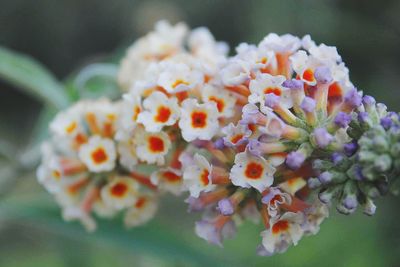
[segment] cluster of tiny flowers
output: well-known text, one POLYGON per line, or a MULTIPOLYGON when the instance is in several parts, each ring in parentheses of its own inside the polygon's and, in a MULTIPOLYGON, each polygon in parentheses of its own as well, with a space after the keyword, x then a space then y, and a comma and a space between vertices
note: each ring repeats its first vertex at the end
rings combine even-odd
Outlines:
POLYGON ((386 107, 355 88, 349 79, 349 72, 335 47, 315 44, 308 35, 302 38, 289 35, 268 34, 258 45, 243 43, 238 46, 234 56, 228 57, 228 45, 217 41, 205 27, 189 31, 185 24, 171 25, 164 21, 157 23, 154 31, 141 38, 131 46, 121 64, 118 81, 124 93, 121 101, 111 103, 104 100, 94 101, 82 101, 56 117, 50 126, 52 138, 43 148, 43 162, 38 171, 39 181, 55 196, 62 207, 66 219, 79 219, 90 229, 95 227, 90 215, 92 211, 101 216, 112 216, 121 210, 126 210, 125 221, 128 226, 134 226, 147 221, 156 211, 156 199, 159 193, 167 192, 176 195, 187 192, 191 195, 186 199, 190 212, 203 212, 202 219, 195 224, 196 234, 210 243, 221 246, 224 239, 234 237, 237 227, 245 220, 262 223, 261 242, 256 251, 260 255, 267 256, 284 252, 292 245, 296 245, 303 236, 316 234, 321 224, 328 215, 328 207, 335 200, 338 212, 346 214, 353 213, 360 203, 367 215, 376 212, 373 199, 387 192, 400 172, 400 122, 398 114, 386 111, 386 107), (143 165, 152 165, 151 172, 145 172, 143 165))
POLYGON ((400 127, 399 114, 386 111, 386 106, 380 103, 376 104, 375 99, 369 95, 362 98, 362 103, 352 115, 347 132, 351 140, 343 146, 343 150, 332 153, 330 158, 321 159, 317 159, 313 162, 313 166, 319 176, 308 179, 308 184, 311 189, 320 189, 319 197, 322 202, 327 203, 337 200, 337 210, 344 214, 349 214, 354 212, 359 205, 363 206, 364 213, 368 215, 373 215, 376 210, 374 199, 385 194, 390 191, 395 194, 397 193, 396 183, 396 179, 400 173, 400 127))
POLYGON ((209 147, 202 142, 192 142, 196 149, 190 149, 182 162, 183 170, 183 180, 191 182, 189 189, 191 196, 188 200, 191 211, 206 211, 202 220, 196 224, 196 233, 213 244, 222 245, 222 239, 231 237, 235 232, 235 226, 243 219, 262 220, 265 230, 261 232, 262 242, 258 249, 259 255, 271 255, 284 252, 290 245, 298 243, 302 236, 317 233, 321 223, 328 215, 328 207, 311 193, 307 185, 307 179, 314 174, 311 163, 314 157, 341 149, 347 141, 346 128, 351 119, 350 113, 361 103, 361 97, 349 80, 348 71, 334 47, 323 45, 317 46, 307 35, 302 39, 289 35, 268 34, 257 46, 243 43, 236 48, 237 54, 229 59, 220 72, 222 85, 234 94, 243 97, 247 100, 241 108, 241 114, 239 120, 227 124, 213 140, 214 147, 220 153, 208 152, 209 147))
POLYGON ((112 217, 124 211, 124 222, 127 227, 131 227, 145 223, 152 218, 157 209, 157 196, 152 185, 144 183, 138 175, 129 172, 129 165, 131 161, 131 156, 125 140, 117 138, 117 131, 120 120, 121 102, 113 103, 105 99, 93 101, 81 101, 66 110, 59 113, 50 124, 51 139, 42 145, 42 162, 37 171, 38 180, 50 193, 54 195, 58 203, 63 208, 63 216, 65 220, 79 220, 89 232, 95 230, 96 226, 92 213, 100 217, 112 217))
POLYGON ((236 96, 229 90, 225 89, 220 78, 220 70, 227 61, 228 46, 224 43, 216 41, 209 31, 205 28, 199 28, 189 31, 183 23, 173 26, 163 21, 156 24, 155 30, 137 41, 129 49, 127 55, 123 60, 119 76, 120 87, 125 87, 127 91, 123 96, 122 107, 122 123, 119 135, 125 140, 132 140, 130 149, 133 153, 128 166, 133 170, 136 162, 144 162, 148 164, 155 164, 159 167, 149 177, 150 181, 161 192, 167 192, 178 195, 187 189, 187 184, 183 181, 181 164, 179 158, 187 143, 202 140, 211 151, 215 150, 211 141, 225 124, 235 120, 235 114, 240 117, 240 108, 237 104, 246 101, 242 96, 236 96), (168 164, 165 158, 171 158, 168 164), (135 69, 140 66, 140 73, 135 69))

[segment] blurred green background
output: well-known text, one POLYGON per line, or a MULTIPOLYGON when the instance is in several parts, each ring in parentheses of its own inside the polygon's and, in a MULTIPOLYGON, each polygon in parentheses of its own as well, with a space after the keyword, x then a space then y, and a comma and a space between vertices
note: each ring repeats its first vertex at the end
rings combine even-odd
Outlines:
MULTIPOLYGON (((260 240, 260 226, 244 223, 236 239, 227 241, 224 249, 210 246, 194 235, 193 226, 199 215, 189 216, 185 213, 186 207, 180 200, 165 199, 155 220, 148 225, 129 231, 124 230, 120 220, 101 223, 96 234, 86 234, 80 225, 73 223, 64 223, 51 197, 37 184, 33 170, 37 161, 37 143, 46 136, 46 125, 56 109, 44 104, 40 97, 32 97, 22 89, 41 82, 28 68, 22 73, 26 83, 22 85, 0 77, 0 267, 36 266, 216 266, 400 266, 400 231, 399 198, 388 197, 378 202, 377 216, 367 217, 359 213, 348 217, 332 212, 331 218, 324 223, 318 236, 304 238, 297 247, 291 248, 287 253, 269 258, 255 257, 255 249, 260 240)), ((269 32, 290 33, 298 35, 311 34, 314 40, 336 46, 350 70, 351 79, 359 89, 374 96, 394 111, 399 111, 400 57, 400 1, 318 0, 314 1, 298 0, 250 0, 244 1, 222 0, 175 1, 81 0, 0 0, 0 45, 31 56, 40 62, 60 80, 72 86, 69 82, 82 67, 93 62, 117 62, 126 47, 136 38, 148 32, 158 19, 167 19, 172 22, 185 21, 192 27, 208 26, 218 40, 226 40, 232 48, 242 41, 257 43, 269 32)), ((0 72, 9 60, 0 54, 0 72)))

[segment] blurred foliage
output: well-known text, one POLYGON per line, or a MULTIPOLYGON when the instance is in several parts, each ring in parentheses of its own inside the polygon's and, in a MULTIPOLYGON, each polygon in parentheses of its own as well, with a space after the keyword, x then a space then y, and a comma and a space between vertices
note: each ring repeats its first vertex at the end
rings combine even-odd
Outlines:
POLYGON ((185 203, 178 199, 164 199, 157 219, 146 226, 126 231, 118 220, 101 223, 96 234, 87 234, 79 224, 63 222, 52 198, 36 182, 34 171, 39 159, 38 148, 47 135, 47 125, 57 110, 82 97, 87 98, 101 96, 116 98, 118 93, 114 77, 123 51, 133 40, 151 29, 154 22, 160 19, 168 19, 173 22, 186 21, 191 27, 208 26, 218 40, 227 40, 232 48, 242 41, 257 42, 269 32, 284 33, 288 32, 299 35, 309 34, 318 42, 335 45, 350 69, 353 82, 361 89, 387 104, 392 110, 399 111, 400 94, 396 91, 400 80, 400 16, 400 1, 315 0, 253 0, 243 1, 225 0, 165 1, 159 0, 137 1, 120 0, 110 1, 101 0, 67 1, 39 0, 0 0, 0 43, 3 47, 0 51, 0 266, 166 266, 398 266, 400 247, 400 215, 396 212, 399 199, 389 197, 379 202, 377 215, 371 218, 360 214, 348 217, 332 212, 332 217, 323 224, 318 236, 304 238, 297 247, 291 248, 287 253, 269 258, 256 257, 254 251, 260 241, 259 232, 261 226, 245 223, 234 240, 229 240, 222 249, 208 245, 194 234, 193 227, 198 215, 187 216, 185 203))

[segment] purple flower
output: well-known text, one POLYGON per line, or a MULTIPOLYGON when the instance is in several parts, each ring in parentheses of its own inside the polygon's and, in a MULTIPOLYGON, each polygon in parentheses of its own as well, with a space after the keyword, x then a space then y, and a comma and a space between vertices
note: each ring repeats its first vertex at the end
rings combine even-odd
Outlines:
POLYGON ((369 118, 369 114, 366 112, 359 112, 358 115, 358 119, 360 123, 365 123, 369 118))
POLYGON ((358 146, 357 141, 353 141, 344 145, 344 153, 349 157, 353 155, 356 151, 358 148, 358 146))
POLYGON ((331 73, 330 68, 329 68, 325 66, 320 66, 315 69, 314 76, 318 83, 326 84, 331 83, 333 79, 331 73))
POLYGON ((268 193, 269 194, 267 194, 263 197, 261 201, 265 204, 269 204, 272 199, 277 195, 281 195, 282 193, 282 191, 278 188, 271 187, 268 193))
POLYGON ((349 210, 352 210, 356 208, 358 204, 358 202, 355 196, 351 195, 349 195, 345 197, 342 203, 345 208, 349 210))
POLYGON ((339 127, 343 128, 347 127, 349 123, 350 123, 352 118, 351 115, 344 112, 339 112, 336 116, 334 120, 334 123, 339 127))
POLYGON ((305 112, 313 112, 315 110, 316 102, 313 98, 309 97, 305 97, 302 102, 300 106, 305 112))
POLYGON ((247 147, 249 152, 253 155, 259 157, 261 157, 262 153, 263 153, 261 149, 261 142, 258 141, 253 139, 250 139, 248 144, 247 147))
POLYGON ((376 104, 376 103, 375 99, 372 96, 366 95, 364 97, 363 95, 362 102, 363 104, 367 106, 372 106, 376 104))
POLYGON ((299 90, 301 89, 302 90, 304 86, 304 82, 300 80, 294 79, 290 79, 292 80, 287 80, 284 82, 283 82, 282 86, 290 89, 299 90))
POLYGON ((214 223, 211 222, 206 220, 202 220, 195 223, 195 231, 197 235, 201 238, 202 238, 212 244, 218 245, 218 246, 222 247, 222 239, 220 234, 214 223))
POLYGON ((231 238, 235 235, 236 231, 236 226, 232 220, 227 221, 221 226, 218 222, 214 222, 207 220, 202 220, 195 223, 195 231, 198 236, 204 239, 210 243, 222 247, 222 240, 227 238, 231 238))
POLYGON ((355 169, 355 173, 354 174, 356 179, 359 181, 365 180, 365 178, 362 173, 362 169, 361 166, 357 165, 355 169))
POLYGON ((197 198, 190 196, 185 200, 185 203, 188 203, 188 212, 198 212, 204 210, 204 205, 200 199, 201 198, 197 198))
POLYGON ((324 128, 318 128, 314 130, 314 135, 315 141, 320 148, 324 148, 328 146, 333 140, 334 139, 332 135, 328 133, 326 129, 324 128))
POLYGON ((326 171, 322 173, 318 176, 318 180, 322 183, 320 184, 327 184, 331 182, 332 180, 332 174, 330 172, 326 171))
POLYGON ((336 152, 332 154, 331 159, 334 164, 335 165, 339 164, 344 158, 342 154, 337 152, 336 152))
POLYGON ((246 125, 252 123, 256 123, 258 118, 261 116, 260 111, 259 113, 258 107, 252 104, 248 104, 244 106, 242 110, 242 118, 239 123, 243 125, 246 125))
POLYGON ((270 93, 265 95, 265 105, 268 107, 273 108, 278 104, 279 104, 280 99, 281 98, 273 93, 270 93))
POLYGON ((319 179, 315 178, 310 178, 307 180, 307 184, 310 189, 315 189, 321 186, 321 181, 320 183, 319 179))
POLYGON ((387 130, 388 129, 392 126, 392 122, 393 123, 391 118, 389 116, 381 118, 380 122, 381 126, 387 130))
POLYGON ((220 138, 216 140, 213 145, 215 146, 213 147, 217 149, 221 149, 225 148, 224 139, 222 138, 220 138))
POLYGON ((217 208, 221 214, 225 216, 229 216, 233 214, 234 212, 234 206, 233 206, 231 201, 227 198, 226 198, 219 200, 217 208))
POLYGON ((349 90, 346 94, 344 98, 344 102, 349 106, 352 108, 355 108, 361 105, 362 99, 360 95, 356 89, 354 88, 350 90, 349 90))
POLYGON ((304 154, 300 152, 294 151, 288 154, 286 158, 286 165, 290 168, 294 170, 295 170, 301 167, 305 160, 306 159, 304 154))

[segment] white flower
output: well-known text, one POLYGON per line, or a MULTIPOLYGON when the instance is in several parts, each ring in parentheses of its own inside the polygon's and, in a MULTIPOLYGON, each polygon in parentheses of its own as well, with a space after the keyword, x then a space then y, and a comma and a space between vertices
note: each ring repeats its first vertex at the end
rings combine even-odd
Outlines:
POLYGON ((319 60, 323 62, 332 63, 339 62, 341 61, 341 57, 338 53, 336 47, 332 46, 328 46, 324 44, 320 44, 319 46, 311 46, 309 50, 310 54, 319 60))
POLYGON ((305 221, 302 226, 303 230, 306 235, 313 235, 317 234, 320 228, 320 224, 329 216, 329 210, 328 206, 324 204, 317 199, 312 205, 311 207, 306 210, 305 211, 305 221))
POLYGON ((315 42, 312 40, 310 35, 307 35, 303 36, 303 37, 301 41, 302 45, 302 46, 305 50, 309 50, 313 47, 316 46, 315 42))
POLYGON ((212 184, 211 174, 212 172, 212 167, 209 163, 205 157, 199 154, 194 154, 194 160, 193 165, 188 166, 184 169, 183 178, 185 187, 190 191, 190 195, 197 198, 201 192, 209 192, 213 190, 216 186, 212 184))
POLYGON ((202 94, 202 98, 203 102, 215 102, 220 116, 228 118, 233 116, 234 114, 234 109, 236 101, 236 98, 234 97, 227 91, 222 88, 218 88, 209 84, 208 84, 203 87, 201 92, 202 94))
POLYGON ((198 86, 202 85, 204 78, 202 73, 196 70, 191 70, 186 64, 180 63, 166 62, 162 62, 165 63, 163 67, 164 71, 161 72, 158 79, 158 85, 162 87, 169 93, 176 93, 184 91, 190 90, 198 86))
POLYGON ((132 92, 123 95, 123 101, 120 120, 119 121, 119 128, 123 131, 130 132, 134 129, 137 124, 138 115, 139 115, 142 110, 142 106, 141 101, 139 96, 132 92))
POLYGON ((155 31, 150 33, 146 36, 149 40, 148 45, 149 45, 148 49, 159 57, 163 57, 169 54, 176 52, 180 49, 183 43, 183 39, 184 39, 188 32, 188 28, 186 24, 182 23, 177 23, 176 25, 172 25, 168 22, 164 20, 157 22, 155 26, 155 31))
POLYGON ((179 195, 182 193, 183 189, 183 185, 182 174, 180 170, 167 167, 169 168, 163 168, 159 170, 153 172, 150 177, 152 184, 157 185, 157 186, 159 190, 169 192, 175 195, 179 195))
POLYGON ((150 164, 156 164, 160 165, 164 164, 165 160, 165 156, 166 156, 171 146, 171 142, 167 133, 163 132, 155 133, 149 133, 139 128, 134 137, 134 142, 137 146, 136 149, 136 153, 139 159, 146 162, 150 164))
POLYGON ((131 135, 126 135, 118 141, 117 147, 117 151, 119 156, 119 163, 129 171, 133 171, 136 167, 138 163, 138 157, 136 153, 136 147, 134 143, 133 144, 133 139, 131 135))
POLYGON ((124 177, 125 176, 118 176, 111 179, 101 190, 101 197, 105 204, 116 209, 121 209, 126 208, 132 206, 136 202, 137 198, 137 192, 139 187, 138 183, 128 176, 124 177))
POLYGON ((236 126, 232 123, 228 124, 230 125, 224 127, 221 131, 224 135, 223 139, 226 146, 237 146, 235 145, 243 144, 252 133, 252 131, 248 129, 248 125, 237 124, 236 126))
POLYGON ((287 212, 278 218, 273 218, 270 222, 270 229, 266 230, 261 233, 262 239, 262 244, 265 249, 269 254, 282 253, 286 251, 291 244, 296 245, 303 235, 303 231, 301 227, 301 224, 303 220, 303 215, 300 213, 287 212))
POLYGON ((260 103, 260 110, 265 113, 269 110, 271 110, 270 108, 265 106, 266 98, 268 94, 274 94, 280 97, 279 101, 281 105, 287 108, 292 108, 292 100, 291 96, 290 89, 283 87, 282 84, 286 79, 285 76, 280 75, 274 76, 266 73, 264 74, 260 73, 255 77, 257 78, 250 81, 249 87, 251 94, 248 99, 250 103, 257 104, 255 103, 260 103))
POLYGON ((252 155, 247 151, 239 153, 237 155, 236 153, 234 165, 231 170, 230 175, 230 179, 234 185, 246 188, 255 187, 258 191, 262 192, 273 183, 274 178, 273 176, 275 169, 271 163, 260 157, 256 157, 252 155))
POLYGON ((226 65, 220 72, 222 83, 226 86, 235 86, 240 85, 249 80, 250 79, 251 67, 249 63, 243 60, 233 58, 235 59, 230 60, 226 65))
POLYGON ((127 210, 124 217, 124 222, 127 227, 133 227, 144 224, 154 217, 158 207, 157 200, 153 194, 140 194, 137 198, 135 202, 132 207, 127 210))
POLYGON ((258 70, 262 71, 269 71, 269 68, 275 69, 277 65, 275 53, 271 50, 266 49, 262 47, 258 47, 254 45, 250 45, 246 43, 242 43, 236 48, 237 54, 235 58, 248 62, 254 72, 258 70))
POLYGON ((205 140, 209 140, 217 133, 219 125, 218 120, 218 111, 217 106, 214 102, 210 102, 202 104, 199 104, 196 99, 187 99, 182 102, 181 113, 181 118, 179 122, 179 126, 182 132, 182 136, 184 140, 189 142, 198 139, 205 140))
POLYGON ((288 53, 290 54, 297 50, 301 45, 301 40, 297 37, 294 36, 290 34, 285 34, 280 36, 275 33, 270 33, 260 42, 259 47, 274 51, 278 53, 282 53, 283 54, 288 53))
POLYGON ((139 115, 137 121, 141 123, 145 126, 146 131, 153 132, 160 132, 163 126, 169 126, 175 124, 179 117, 179 112, 180 112, 177 100, 175 97, 169 98, 163 93, 155 91, 143 101, 144 112, 143 110, 139 115))
POLYGON ((283 192, 278 188, 271 187, 268 193, 262 199, 262 203, 266 204, 268 213, 271 217, 276 217, 278 214, 280 205, 285 204, 290 205, 291 203, 291 196, 287 193, 283 192))
POLYGON ((38 168, 36 174, 39 183, 43 185, 46 189, 48 191, 53 194, 58 192, 61 190, 62 182, 61 184, 62 176, 62 170, 60 165, 58 161, 58 158, 55 152, 53 147, 50 142, 46 142, 41 145, 42 160, 41 164, 38 168))
POLYGON ((94 202, 93 207, 93 212, 98 216, 104 218, 111 218, 115 216, 118 212, 119 210, 114 207, 108 203, 107 203, 100 197, 94 202))
POLYGON ((145 75, 145 71, 151 62, 156 62, 180 52, 183 50, 183 41, 186 36, 188 31, 187 26, 183 23, 179 23, 173 26, 165 21, 160 21, 155 26, 155 30, 135 42, 128 50, 126 55, 122 60, 120 69, 118 75, 118 82, 125 90, 131 87, 135 81, 142 79, 145 75))
POLYGON ((120 102, 110 102, 110 100, 104 98, 94 101, 83 101, 86 122, 92 135, 100 135, 104 137, 112 138, 114 135, 120 112, 121 104, 120 102))
POLYGON ((96 230, 97 225, 94 219, 86 212, 79 207, 77 206, 71 206, 64 209, 63 210, 62 215, 64 220, 67 221, 79 220, 88 232, 92 232, 96 230))
POLYGON ((321 65, 321 62, 314 58, 314 57, 307 55, 306 51, 300 50, 291 56, 290 59, 293 68, 296 73, 300 79, 304 82, 309 85, 316 85, 317 82, 314 76, 314 72, 317 67, 321 65))
POLYGON ((197 60, 201 60, 204 65, 206 65, 206 68, 217 68, 218 66, 226 61, 226 56, 229 51, 228 45, 224 42, 216 42, 215 38, 207 28, 203 27, 200 27, 192 30, 188 38, 188 45, 192 54, 196 57, 197 60))
POLYGON ((56 135, 63 137, 73 137, 77 135, 77 133, 82 131, 83 127, 81 123, 81 117, 83 113, 83 105, 79 103, 71 107, 65 111, 59 112, 50 124, 50 130, 56 135))
POLYGON ((88 143, 82 145, 79 150, 79 156, 80 160, 84 163, 90 171, 95 172, 111 171, 115 166, 116 156, 116 150, 114 142, 110 139, 101 137, 97 135, 90 137, 88 143))

